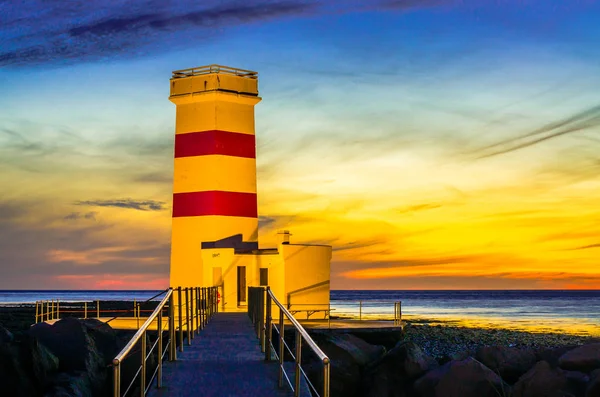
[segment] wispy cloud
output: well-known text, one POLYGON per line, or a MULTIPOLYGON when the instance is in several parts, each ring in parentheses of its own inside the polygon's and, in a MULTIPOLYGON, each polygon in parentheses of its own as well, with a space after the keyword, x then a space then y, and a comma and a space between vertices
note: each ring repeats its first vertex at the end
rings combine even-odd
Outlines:
POLYGON ((600 248, 600 243, 596 244, 585 245, 573 249, 576 250, 584 250, 589 249, 600 248))
POLYGON ((96 218, 97 212, 87 212, 83 213, 79 212, 72 212, 62 219, 70 221, 83 219, 88 220, 96 220, 96 218))
POLYGON ((598 127, 600 126, 600 105, 585 110, 572 116, 563 119, 546 125, 540 128, 513 138, 507 139, 479 149, 476 152, 477 159, 487 158, 509 153, 515 151, 539 144, 543 142, 573 133, 598 127))
POLYGON ((118 2, 99 5, 93 2, 74 1, 68 4, 53 4, 38 0, 33 0, 12 9, 0 17, 0 34, 7 39, 0 55, 0 65, 17 66, 59 62, 61 63, 110 57, 125 57, 142 52, 155 52, 168 43, 177 45, 174 34, 200 29, 208 34, 194 35, 195 39, 209 37, 215 29, 291 16, 297 16, 311 11, 315 6, 312 2, 290 1, 263 2, 252 4, 236 1, 223 4, 219 2, 178 4, 153 0, 143 6, 118 2), (18 29, 24 25, 27 29, 18 29), (152 43, 152 49, 147 47, 152 43))
POLYGON ((99 200, 77 201, 73 204, 78 205, 87 206, 110 207, 115 207, 119 208, 132 209, 144 211, 163 211, 166 207, 166 203, 161 201, 151 200, 135 200, 128 198, 123 199, 109 200, 99 200))

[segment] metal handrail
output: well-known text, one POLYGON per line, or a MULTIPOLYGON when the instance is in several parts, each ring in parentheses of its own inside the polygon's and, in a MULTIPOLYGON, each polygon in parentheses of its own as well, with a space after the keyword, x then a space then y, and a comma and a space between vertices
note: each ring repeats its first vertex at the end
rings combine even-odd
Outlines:
POLYGON ((173 71, 172 74, 172 79, 184 78, 189 77, 214 73, 226 74, 231 75, 253 79, 258 79, 258 73, 254 71, 236 68, 215 64, 173 71))
POLYGON ((168 351, 169 361, 175 361, 177 357, 176 342, 179 338, 179 350, 183 351, 184 341, 187 337, 187 345, 191 345, 191 341, 205 327, 212 315, 218 311, 217 296, 217 287, 192 287, 184 288, 168 288, 167 293, 156 308, 123 349, 113 360, 113 397, 122 397, 130 391, 140 375, 140 396, 145 397, 156 377, 158 389, 162 386, 162 373, 163 359, 168 351), (121 382, 120 365, 128 356, 138 341, 141 345, 141 364, 122 395, 121 390, 121 382), (146 362, 156 347, 158 351, 158 365, 148 381, 146 379, 146 362), (147 350, 146 332, 156 319, 158 336, 157 340, 147 350), (163 348, 163 334, 164 330, 163 311, 168 301, 168 340, 163 348), (178 316, 178 327, 174 324, 178 316), (178 315, 174 314, 176 309, 178 315))
POLYGON ((308 333, 294 317, 279 301, 268 287, 250 287, 249 292, 250 297, 248 308, 248 312, 255 326, 265 357, 265 361, 270 361, 273 352, 279 363, 279 374, 278 385, 282 388, 284 379, 296 397, 300 395, 301 376, 303 376, 314 392, 321 397, 330 397, 330 358, 321 350, 308 333), (303 339, 323 364, 323 384, 322 395, 317 391, 308 378, 301 364, 301 352, 303 339), (296 331, 295 355, 284 340, 284 320, 286 316, 296 331), (295 379, 294 386, 285 371, 283 364, 286 348, 295 361, 295 379), (279 347, 278 352, 271 341, 273 326, 271 312, 273 302, 279 309, 278 326, 274 326, 278 333, 279 347), (263 297, 266 290, 266 303, 263 297))
POLYGON ((113 360, 113 391, 115 397, 121 397, 121 364, 127 357, 137 343, 141 340, 141 365, 131 382, 127 388, 125 394, 129 391, 139 373, 140 377, 140 385, 141 395, 144 396, 148 390, 146 386, 146 362, 157 343, 159 348, 158 359, 158 366, 155 374, 158 378, 158 385, 160 388, 162 373, 162 359, 165 353, 168 348, 170 361, 175 359, 174 338, 173 296, 173 289, 169 288, 165 296, 128 343, 113 360), (169 305, 169 339, 165 351, 162 350, 163 328, 163 317, 162 313, 167 302, 169 305), (155 319, 157 320, 157 326, 158 340, 147 353, 146 338, 146 332, 155 319))

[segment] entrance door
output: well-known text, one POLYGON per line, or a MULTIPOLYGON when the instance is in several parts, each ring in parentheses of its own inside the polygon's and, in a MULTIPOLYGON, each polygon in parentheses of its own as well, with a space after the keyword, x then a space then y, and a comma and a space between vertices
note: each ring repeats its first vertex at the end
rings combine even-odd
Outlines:
POLYGON ((237 269, 237 277, 238 283, 237 281, 238 286, 237 291, 238 302, 238 306, 242 303, 246 303, 246 267, 244 266, 238 266, 237 269))

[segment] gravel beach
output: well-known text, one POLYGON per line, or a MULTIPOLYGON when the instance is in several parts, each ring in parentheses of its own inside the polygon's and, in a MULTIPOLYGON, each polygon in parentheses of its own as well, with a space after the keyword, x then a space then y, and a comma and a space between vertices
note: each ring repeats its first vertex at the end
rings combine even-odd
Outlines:
POLYGON ((481 346, 499 346, 538 350, 546 348, 552 348, 583 345, 587 343, 600 342, 600 338, 565 334, 528 332, 503 329, 476 328, 439 325, 430 325, 424 324, 414 325, 409 323, 405 329, 405 339, 415 343, 421 347, 425 353, 437 359, 455 357, 465 352, 472 352, 481 346))

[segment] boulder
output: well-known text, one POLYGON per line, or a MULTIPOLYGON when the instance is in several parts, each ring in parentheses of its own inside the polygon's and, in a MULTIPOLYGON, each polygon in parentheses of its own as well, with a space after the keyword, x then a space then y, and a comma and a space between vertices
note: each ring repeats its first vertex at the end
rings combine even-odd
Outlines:
POLYGON ((98 350, 98 346, 110 345, 107 340, 109 334, 106 329, 107 325, 101 325, 101 321, 93 320, 82 320, 71 317, 66 317, 50 325, 42 323, 32 326, 29 331, 30 335, 38 339, 59 361, 59 371, 72 374, 74 373, 86 375, 77 375, 76 380, 83 376, 87 376, 87 381, 82 383, 77 381, 79 390, 85 385, 90 384, 92 395, 102 395, 106 393, 109 387, 109 370, 107 366, 110 362, 112 352, 102 352, 98 350))
POLYGON ((415 394, 421 397, 494 397, 510 395, 510 386, 503 381, 496 373, 472 357, 468 357, 467 359, 459 361, 452 361, 447 363, 440 367, 430 371, 416 381, 414 385, 415 394))
POLYGON ((567 352, 560 357, 559 362, 560 367, 564 369, 585 372, 589 372, 600 368, 600 343, 594 343, 581 346, 567 352))
POLYGON ((590 381, 587 386, 586 390, 585 397, 600 397, 600 369, 593 371, 590 375, 590 381))
POLYGON ((559 361, 560 357, 569 351, 575 349, 578 345, 571 345, 569 346, 565 346, 550 348, 544 348, 536 351, 536 361, 545 361, 549 363, 551 367, 559 367, 559 361))
POLYGON ((14 336, 13 335, 10 331, 6 329, 0 324, 0 345, 8 343, 10 343, 14 340, 14 336))
POLYGON ((25 335, 19 345, 19 354, 22 368, 31 378, 36 389, 41 392, 46 389, 52 378, 58 370, 59 366, 59 359, 54 355, 43 345, 35 338, 25 335))
POLYGON ((522 375, 535 365, 536 361, 536 355, 530 350, 499 346, 485 346, 477 349, 475 356, 476 359, 500 375, 506 381, 511 384, 517 381, 521 375, 522 375))
POLYGON ((392 349, 377 361, 372 364, 365 375, 364 384, 365 396, 372 397, 398 397, 405 396, 414 380, 429 370, 438 366, 437 362, 422 351, 419 346, 412 342, 400 342, 392 349))
POLYGON ((92 386, 86 372, 76 371, 66 373, 61 373, 57 375, 52 386, 44 396, 45 397, 92 397, 96 395, 92 393, 92 386))
POLYGON ((38 394, 29 376, 23 369, 20 360, 19 352, 17 348, 8 344, 0 344, 0 374, 1 396, 21 397, 37 396, 38 394))
POLYGON ((350 333, 355 336, 359 338, 372 345, 380 346, 384 346, 387 350, 391 350, 395 346, 404 339, 404 333, 401 329, 391 330, 383 328, 381 329, 365 330, 361 330, 351 331, 350 333))
MULTIPOLYGON (((321 333, 316 333, 312 335, 314 340, 324 353, 328 356, 331 361, 330 382, 330 390, 332 396, 357 397, 361 395, 362 378, 364 369, 367 365, 380 358, 385 352, 385 347, 371 345, 359 338, 349 334, 321 333)), ((307 366, 307 374, 317 389, 318 391, 322 386, 322 363, 315 361, 311 361, 307 366)), ((303 352, 303 357, 310 357, 308 354, 303 352)))
POLYGON ((589 382, 590 378, 587 374, 581 372, 575 371, 563 371, 564 374, 567 380, 566 390, 575 396, 584 396, 587 386, 589 382))
POLYGON ((559 368, 552 368, 548 362, 544 361, 540 361, 531 369, 520 378, 513 388, 513 397, 559 397, 571 395, 567 391, 567 378, 564 372, 559 368))

